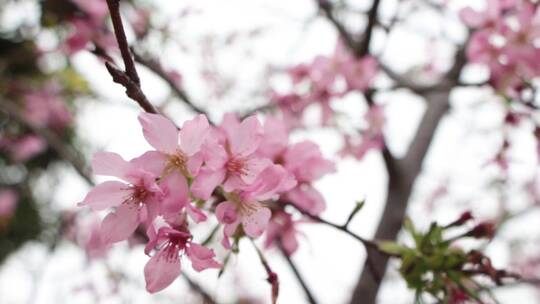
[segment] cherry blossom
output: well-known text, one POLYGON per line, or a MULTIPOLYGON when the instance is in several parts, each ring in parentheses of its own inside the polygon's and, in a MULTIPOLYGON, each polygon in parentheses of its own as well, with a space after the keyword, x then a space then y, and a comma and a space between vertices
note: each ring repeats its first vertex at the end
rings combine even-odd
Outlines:
POLYGON ((192 242, 192 235, 181 226, 176 228, 167 226, 163 226, 156 232, 151 227, 149 235, 150 240, 146 247, 145 251, 148 255, 153 248, 157 248, 157 252, 153 255, 147 263, 144 269, 144 273, 146 282, 146 289, 151 293, 159 292, 171 284, 181 273, 181 257, 185 253, 192 263, 193 269, 199 272, 206 269, 213 268, 221 268, 221 264, 214 259, 215 255, 213 251, 201 245, 192 242))

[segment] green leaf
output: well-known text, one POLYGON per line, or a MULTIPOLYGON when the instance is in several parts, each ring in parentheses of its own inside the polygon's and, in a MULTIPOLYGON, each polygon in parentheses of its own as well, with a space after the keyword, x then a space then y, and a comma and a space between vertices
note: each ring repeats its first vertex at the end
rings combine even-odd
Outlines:
POLYGON ((379 249, 382 251, 391 255, 401 255, 402 252, 407 249, 406 247, 402 246, 396 242, 392 241, 381 241, 377 243, 379 249))

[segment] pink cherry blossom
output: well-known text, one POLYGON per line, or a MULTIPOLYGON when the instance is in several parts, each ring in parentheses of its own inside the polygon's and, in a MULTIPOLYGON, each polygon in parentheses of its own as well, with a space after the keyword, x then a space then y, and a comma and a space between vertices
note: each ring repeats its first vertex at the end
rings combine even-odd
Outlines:
POLYGON ((76 233, 76 242, 81 245, 84 249, 88 258, 91 259, 97 259, 105 256, 110 248, 111 247, 110 243, 106 241, 108 239, 103 234, 104 232, 101 228, 101 222, 98 216, 93 214, 76 221, 73 233, 76 233))
POLYGON ((58 132, 63 131, 66 127, 72 123, 73 119, 72 115, 67 108, 65 103, 61 96, 61 90, 57 84, 53 82, 49 82, 42 88, 28 92, 24 98, 24 109, 23 114, 28 121, 38 127, 48 127, 58 132))
POLYGON ((316 189, 311 186, 311 182, 316 180, 327 174, 335 171, 335 167, 332 161, 324 159, 317 145, 312 142, 306 141, 292 145, 288 148, 283 157, 284 167, 293 174, 298 182, 297 186, 286 194, 286 198, 303 210, 317 215, 325 209, 325 205, 324 198, 316 189))
POLYGON ((347 84, 349 90, 366 91, 369 87, 373 81, 378 72, 378 64, 375 58, 369 56, 365 57, 357 60, 356 59, 348 63, 343 65, 342 69, 343 75, 347 84))
POLYGON ((106 0, 72 0, 75 4, 91 18, 97 21, 102 21, 108 13, 108 8, 106 0))
POLYGON ((222 144, 215 140, 208 143, 209 155, 207 155, 206 166, 200 173, 195 180, 191 189, 194 195, 202 199, 207 199, 215 188, 219 185, 223 183, 223 189, 227 192, 229 192, 246 187, 254 182, 258 176, 271 162, 267 159, 258 157, 256 152, 262 140, 263 130, 257 118, 254 116, 249 117, 240 122, 231 115, 227 115, 219 129, 223 132, 224 142, 222 144))
POLYGON ((296 226, 302 221, 296 221, 292 219, 292 215, 283 211, 279 211, 274 213, 267 227, 266 232, 265 246, 267 249, 275 245, 282 246, 285 251, 288 255, 294 254, 298 248, 299 245, 297 237, 299 233, 296 226))
MULTIPOLYGON (((144 217, 150 223, 160 212, 160 200, 162 200, 165 194, 161 187, 156 183, 156 176, 149 172, 145 171, 126 161, 116 154, 109 152, 101 152, 95 154, 92 164, 94 173, 100 175, 114 176, 124 181, 106 181, 94 187, 87 195, 80 205, 88 205, 94 210, 101 210, 113 207, 117 207, 115 211, 108 214, 102 222, 101 227, 109 242, 116 242, 127 239, 135 230, 144 217)), ((183 191, 181 187, 178 187, 179 191, 183 191)), ((183 197, 188 197, 186 192, 183 197)))
POLYGON ((29 134, 13 140, 10 139, 2 143, 2 146, 9 151, 9 153, 13 159, 18 162, 24 162, 29 160, 40 154, 46 150, 48 145, 46 141, 42 138, 33 134, 29 134))
POLYGON ((276 117, 270 116, 265 119, 264 126, 264 134, 261 142, 256 152, 262 157, 270 159, 274 161, 281 155, 283 154, 286 149, 288 145, 288 129, 284 121, 276 117))
POLYGON ((166 175, 176 170, 182 173, 185 177, 190 178, 197 175, 203 160, 203 155, 199 153, 209 131, 209 124, 207 119, 204 115, 200 115, 192 120, 186 121, 179 131, 171 121, 164 117, 158 114, 143 113, 138 116, 143 129, 143 134, 148 143, 160 153, 149 152, 145 157, 144 162, 155 164, 154 169, 158 171, 154 174, 166 175))
POLYGON ((168 226, 160 227, 157 233, 151 229, 149 235, 150 240, 146 247, 145 251, 148 255, 153 248, 157 248, 157 252, 153 255, 147 263, 144 269, 144 273, 146 282, 146 289, 151 293, 155 293, 160 291, 169 286, 181 273, 181 263, 180 258, 185 253, 192 263, 192 268, 199 272, 206 269, 213 268, 220 268, 223 266, 213 258, 216 258, 213 250, 192 242, 192 234, 181 228, 176 229, 168 226))
POLYGON ((87 17, 79 17, 71 20, 72 29, 71 33, 60 47, 60 50, 71 56, 85 49, 90 42, 94 43, 101 48, 105 50, 116 50, 117 46, 114 35, 103 26, 103 20, 97 20, 87 17))
POLYGON ((220 203, 216 209, 216 216, 219 222, 224 224, 224 237, 223 244, 226 248, 230 248, 230 244, 228 238, 234 235, 239 225, 241 225, 245 233, 251 237, 258 237, 263 233, 271 217, 271 211, 260 202, 267 200, 278 194, 289 190, 295 186, 296 182, 292 176, 282 167, 278 165, 273 165, 266 168, 255 182, 243 191, 236 193, 225 193, 227 201, 220 203))
POLYGON ((460 11, 460 17, 465 24, 473 28, 493 27, 498 23, 500 19, 504 8, 508 7, 508 3, 503 3, 511 1, 491 0, 487 0, 487 7, 485 11, 479 12, 470 7, 466 7, 460 11))

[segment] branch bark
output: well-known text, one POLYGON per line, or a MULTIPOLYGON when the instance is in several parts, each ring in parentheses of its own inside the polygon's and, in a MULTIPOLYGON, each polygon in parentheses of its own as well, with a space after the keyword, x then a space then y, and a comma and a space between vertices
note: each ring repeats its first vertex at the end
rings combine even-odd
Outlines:
MULTIPOLYGON (((405 217, 409 199, 416 179, 421 171, 422 165, 439 123, 449 108, 449 98, 452 90, 458 83, 459 75, 466 61, 463 47, 456 54, 453 67, 448 72, 444 80, 438 86, 439 90, 426 91, 423 95, 427 105, 427 109, 419 125, 417 133, 414 138, 405 157, 399 160, 394 159, 390 154, 383 151, 383 157, 388 169, 388 177, 387 196, 384 210, 374 238, 381 240, 396 240, 400 231, 405 217), (393 166, 388 166, 388 163, 393 163, 393 166)), ((388 256, 384 256, 371 248, 367 248, 371 260, 368 268, 366 262, 354 291, 350 303, 375 303, 381 282, 373 277, 372 273, 385 273, 388 261, 388 256), (372 267, 376 271, 370 270, 372 267)))
POLYGON ((153 113, 158 113, 154 106, 150 103, 141 88, 140 81, 130 49, 127 40, 120 13, 119 0, 107 0, 115 35, 122 57, 125 67, 125 72, 118 69, 110 62, 105 63, 107 69, 113 78, 113 81, 122 85, 126 90, 126 95, 138 103, 146 112, 153 113))

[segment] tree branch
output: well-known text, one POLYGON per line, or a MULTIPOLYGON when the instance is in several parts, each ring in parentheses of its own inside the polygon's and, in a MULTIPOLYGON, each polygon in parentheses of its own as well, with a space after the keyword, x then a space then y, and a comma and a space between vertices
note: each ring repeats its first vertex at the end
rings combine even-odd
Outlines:
MULTIPOLYGON (((395 240, 403 224, 409 199, 416 179, 421 171, 422 164, 439 123, 449 107, 449 99, 452 88, 457 85, 460 72, 466 62, 463 49, 460 49, 456 54, 453 66, 447 74, 441 87, 447 89, 428 92, 424 95, 427 105, 427 109, 421 121, 417 132, 404 159, 397 161, 397 165, 388 171, 388 192, 384 211, 375 235, 375 239, 395 240)), ((372 271, 368 267, 364 267, 351 299, 350 303, 375 303, 377 295, 381 282, 371 275, 372 271)), ((374 267, 378 273, 384 273, 388 262, 388 256, 380 255, 377 251, 370 249, 372 255, 374 267)), ((389 157, 382 153, 385 159, 389 157)))
POLYGON ((359 46, 354 48, 356 53, 357 57, 362 57, 368 54, 372 35, 375 26, 378 22, 377 15, 379 6, 381 2, 380 0, 374 0, 371 8, 368 14, 368 22, 359 46))
POLYGON ((132 81, 136 84, 140 86, 140 81, 128 44, 121 17, 120 13, 119 0, 107 0, 107 3, 111 17, 115 35, 125 66, 126 73, 132 81))
POLYGON ((283 258, 284 258, 291 269, 297 280, 300 284, 310 304, 317 304, 317 302, 310 289, 304 279, 302 275, 291 258, 284 249, 281 243, 279 243, 279 249, 282 254, 283 258))
POLYGON ((140 81, 128 44, 119 10, 119 0, 107 0, 107 2, 113 25, 115 35, 122 57, 126 71, 124 72, 118 69, 110 62, 106 62, 105 64, 108 71, 111 75, 114 82, 121 84, 126 90, 126 95, 138 103, 146 112, 153 113, 159 113, 148 100, 141 88, 140 81))
POLYGON ((158 62, 151 59, 145 57, 141 55, 136 52, 133 52, 135 61, 144 66, 165 81, 178 98, 179 98, 192 110, 197 113, 202 114, 206 114, 205 110, 194 104, 185 91, 172 79, 158 62))
POLYGON ((338 32, 341 37, 349 48, 353 50, 356 48, 356 42, 350 33, 346 29, 344 25, 335 17, 333 12, 333 8, 330 2, 326 0, 316 0, 319 8, 324 14, 328 20, 332 23, 338 32))

